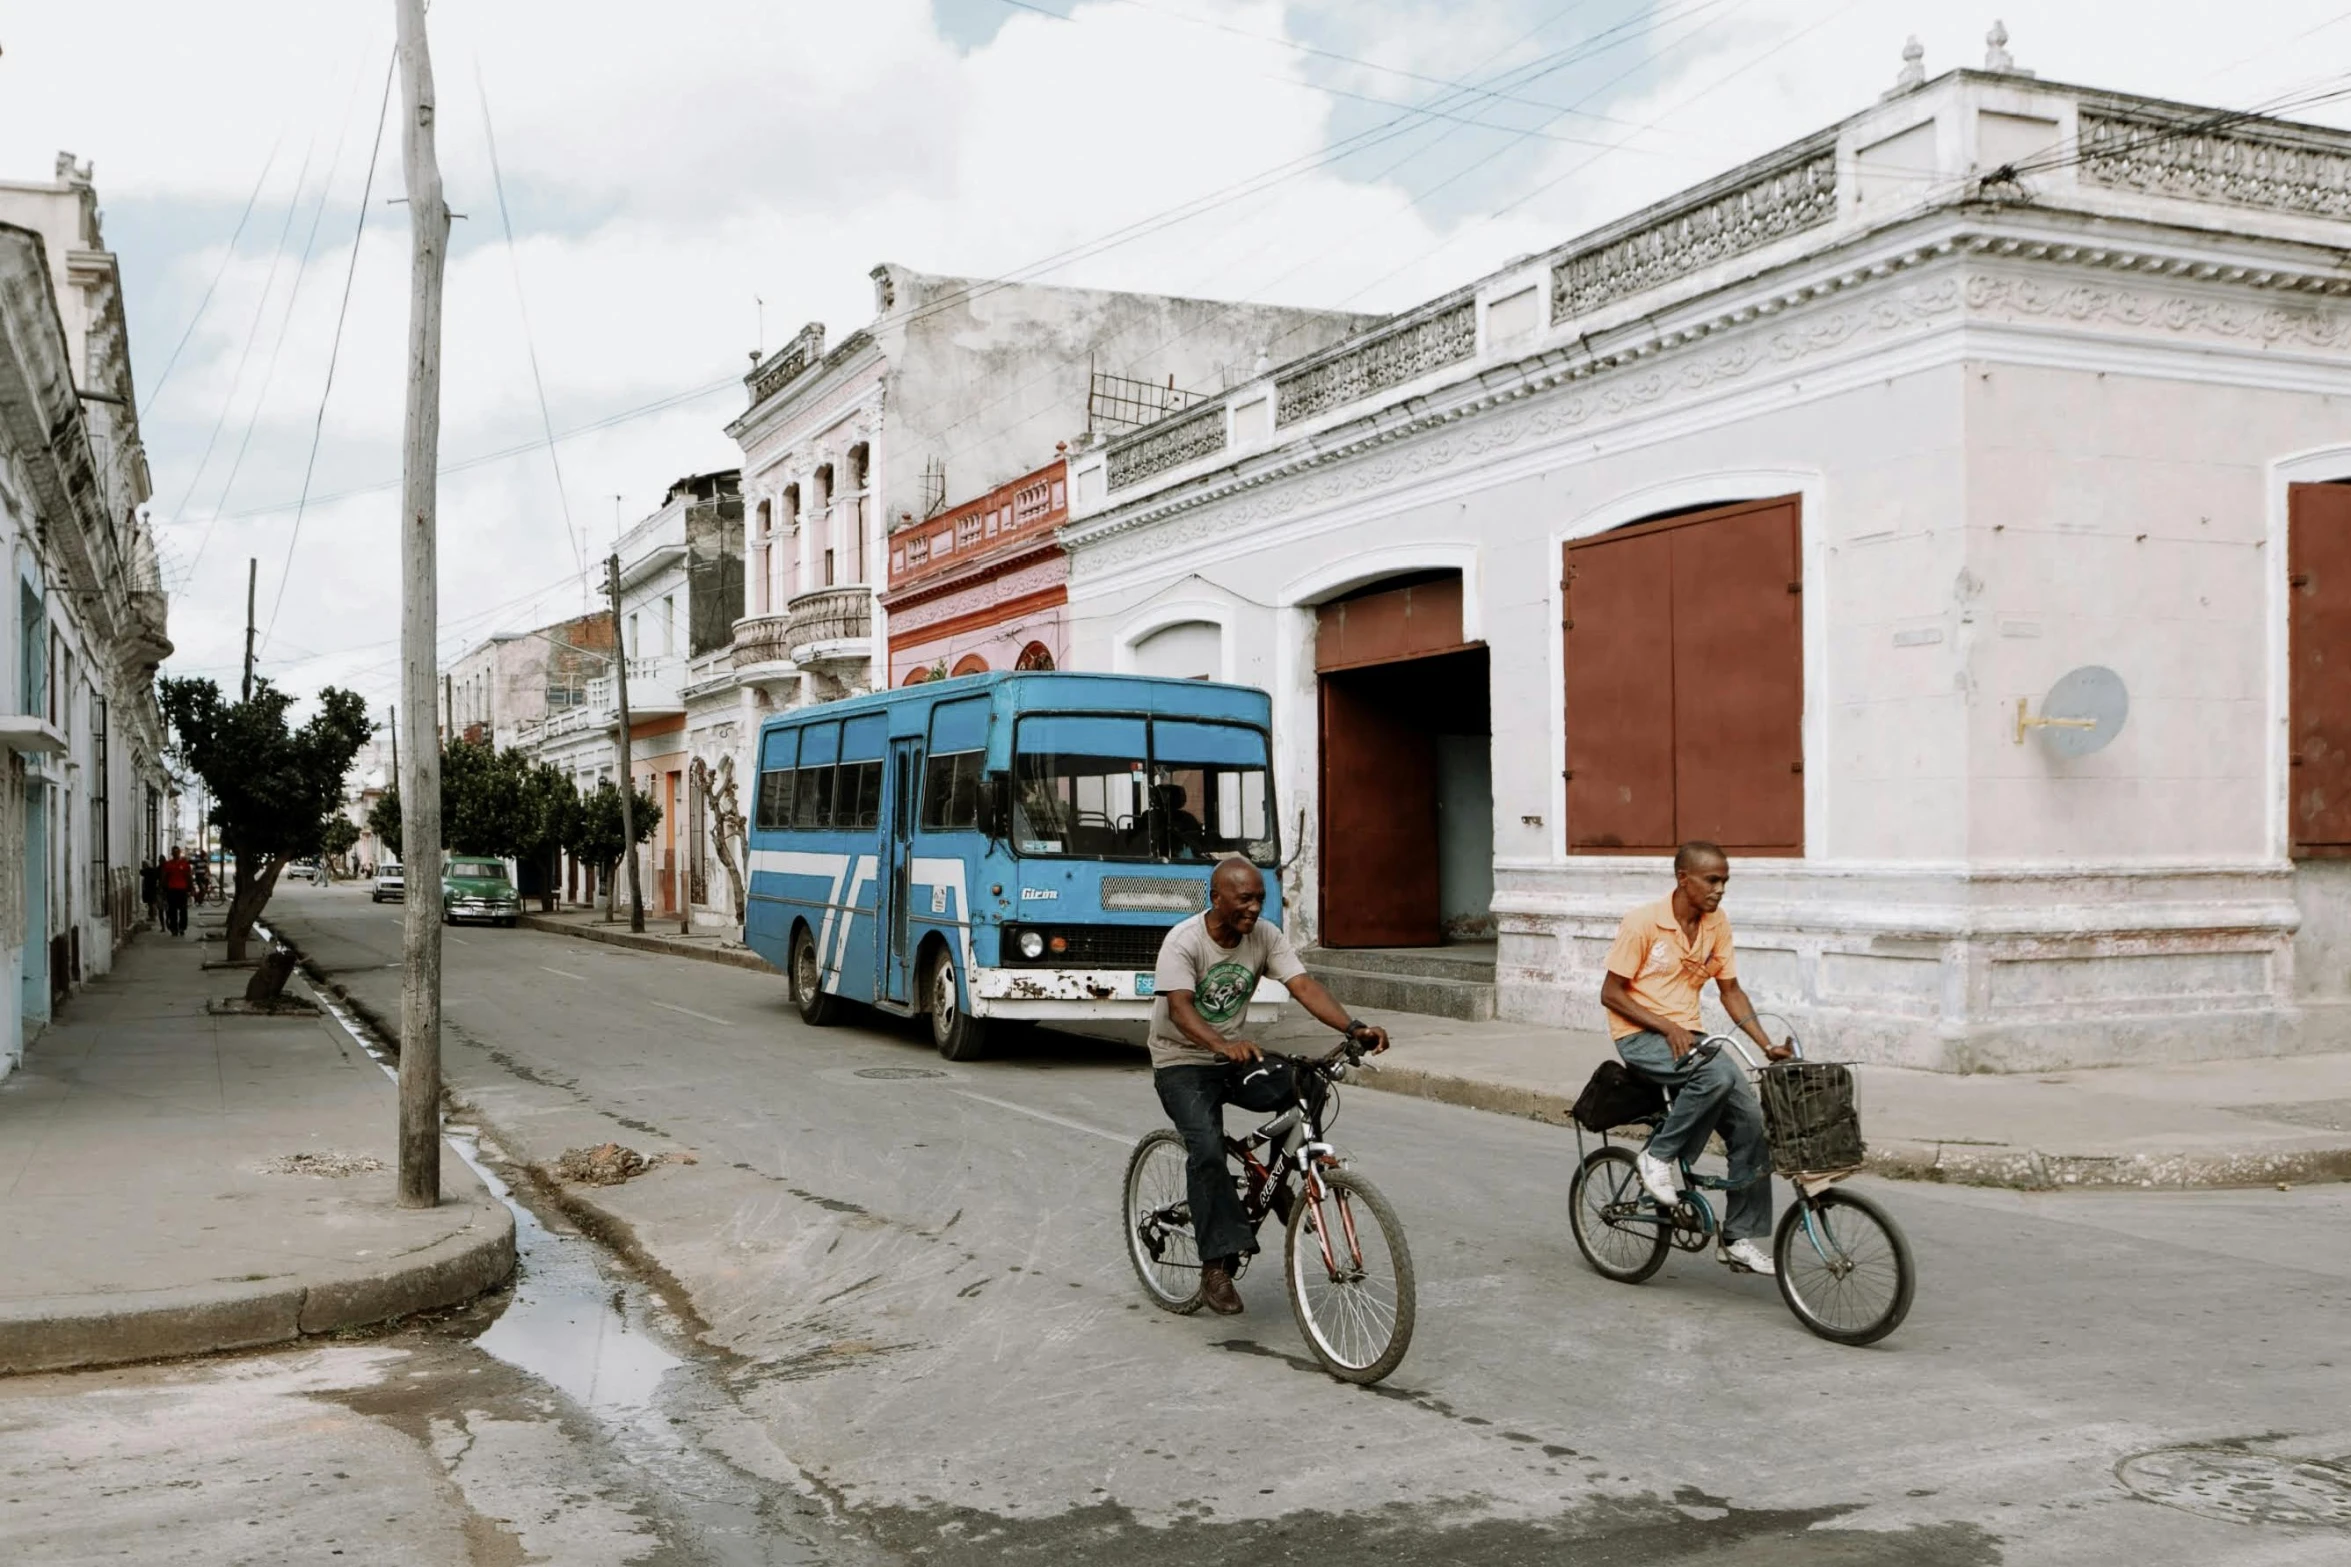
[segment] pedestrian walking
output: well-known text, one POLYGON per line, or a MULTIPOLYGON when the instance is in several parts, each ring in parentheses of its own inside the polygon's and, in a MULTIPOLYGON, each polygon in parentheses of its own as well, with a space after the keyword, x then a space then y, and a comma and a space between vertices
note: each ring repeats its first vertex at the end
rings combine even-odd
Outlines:
POLYGON ((142 860, 139 871, 139 885, 141 901, 147 922, 151 925, 160 924, 160 877, 158 868, 152 860, 142 860))
POLYGON ((193 901, 200 906, 209 899, 211 892, 211 869, 208 855, 192 862, 192 884, 193 901))
POLYGON ((166 932, 175 937, 184 935, 187 925, 188 904, 195 881, 194 870, 179 846, 175 845, 159 871, 159 881, 165 907, 164 916, 166 932))

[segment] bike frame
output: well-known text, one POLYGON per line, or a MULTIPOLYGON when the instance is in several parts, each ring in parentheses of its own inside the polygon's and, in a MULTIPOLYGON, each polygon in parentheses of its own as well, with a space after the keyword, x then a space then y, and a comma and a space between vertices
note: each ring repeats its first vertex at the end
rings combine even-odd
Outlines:
MULTIPOLYGON (((1728 1192, 1743 1189, 1747 1184, 1696 1172, 1691 1159, 1678 1161, 1686 1197, 1702 1222, 1696 1233, 1698 1248, 1710 1237, 1719 1235, 1719 1220, 1703 1194, 1708 1191, 1728 1192)), ((1693 1055, 1702 1051, 1710 1059, 1728 1045, 1751 1076, 1761 1073, 1766 1061, 1741 1037, 1727 1033, 1703 1035, 1692 1050, 1693 1055)), ((1806 1237, 1823 1263, 1834 1267, 1832 1252, 1815 1223, 1814 1193, 1801 1182, 1794 1182, 1797 1204, 1806 1237)), ((1671 1234, 1686 1228, 1675 1223, 1672 1212, 1654 1209, 1654 1201, 1644 1194, 1642 1201, 1650 1205, 1652 1212, 1627 1215, 1621 1222, 1665 1227, 1671 1234)), ((1790 1043, 1798 1060, 1805 1056, 1800 1041, 1791 1034, 1790 1043)), ((1579 1164, 1584 1156, 1584 1129, 1577 1126, 1579 1164)), ((1610 1133, 1597 1133, 1604 1147, 1614 1142, 1610 1133)), ((1769 1181, 1773 1173, 1768 1167, 1754 1179, 1769 1181)))

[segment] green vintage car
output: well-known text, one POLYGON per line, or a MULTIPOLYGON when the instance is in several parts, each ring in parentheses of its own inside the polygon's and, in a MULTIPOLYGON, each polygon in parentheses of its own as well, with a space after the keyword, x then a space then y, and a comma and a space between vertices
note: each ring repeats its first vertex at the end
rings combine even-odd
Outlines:
POLYGON ((484 857, 456 856, 446 861, 442 881, 443 922, 485 921, 508 927, 515 925, 520 911, 519 899, 501 861, 484 857))

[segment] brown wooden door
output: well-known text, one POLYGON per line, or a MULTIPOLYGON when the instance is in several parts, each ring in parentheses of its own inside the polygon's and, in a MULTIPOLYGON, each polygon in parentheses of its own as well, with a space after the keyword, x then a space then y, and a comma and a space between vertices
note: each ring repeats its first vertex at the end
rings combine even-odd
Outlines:
POLYGON ((1795 855, 1803 851, 1801 565, 1799 504, 1792 496, 1662 518, 1566 546, 1563 563, 1567 832, 1570 853, 1665 852, 1688 839, 1710 839, 1737 853, 1795 855))
POLYGON ((1645 533, 1570 547, 1567 556, 1565 685, 1567 753, 1567 827, 1570 850, 1660 850, 1676 843, 1673 649, 1672 540, 1668 533, 1645 533))
POLYGON ((2294 852, 2305 856, 2351 855, 2351 484, 2302 484, 2289 491, 2289 820, 2294 852))
POLYGON ((1431 735, 1419 718, 1377 700, 1378 685, 1363 677, 1340 673, 1320 678, 1322 759, 1321 942, 1332 947, 1427 946, 1441 940, 1435 751, 1431 735))
POLYGON ((1711 840, 1736 853, 1798 854, 1803 843, 1801 602, 1796 507, 1779 500, 1672 532, 1674 590, 1675 838, 1711 840))

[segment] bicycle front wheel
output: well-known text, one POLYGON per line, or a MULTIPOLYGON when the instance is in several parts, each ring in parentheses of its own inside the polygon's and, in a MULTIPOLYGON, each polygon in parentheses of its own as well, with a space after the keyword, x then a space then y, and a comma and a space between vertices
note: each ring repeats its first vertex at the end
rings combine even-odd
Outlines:
POLYGON ((1189 1205, 1186 1147, 1179 1133, 1164 1127, 1145 1136, 1132 1151, 1123 1188, 1122 1223, 1131 1262, 1153 1303, 1177 1314, 1191 1314, 1201 1307, 1200 1265, 1189 1205))
POLYGON ((1631 1150, 1609 1143, 1590 1153, 1573 1178, 1570 1191, 1571 1227, 1576 1244, 1589 1265, 1606 1278, 1636 1285, 1652 1277, 1667 1258, 1671 1242, 1670 1225, 1645 1194, 1631 1150))
POLYGON ((1895 1221, 1869 1197, 1833 1187, 1810 1199, 1800 1197, 1781 1218, 1773 1252, 1780 1292, 1789 1308, 1811 1332, 1838 1343, 1860 1347, 1880 1340, 1901 1324, 1912 1304, 1916 1273, 1907 1239, 1895 1221))
POLYGON ((1400 1363, 1409 1345, 1416 1317, 1416 1278, 1401 1224, 1385 1197, 1369 1182, 1343 1169, 1320 1172, 1320 1199, 1300 1191, 1287 1224, 1286 1257, 1290 1298, 1300 1330, 1323 1368, 1340 1380, 1366 1385, 1381 1381, 1400 1363))

